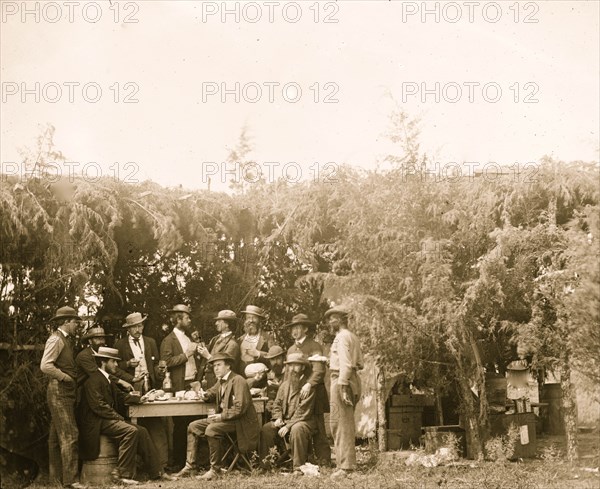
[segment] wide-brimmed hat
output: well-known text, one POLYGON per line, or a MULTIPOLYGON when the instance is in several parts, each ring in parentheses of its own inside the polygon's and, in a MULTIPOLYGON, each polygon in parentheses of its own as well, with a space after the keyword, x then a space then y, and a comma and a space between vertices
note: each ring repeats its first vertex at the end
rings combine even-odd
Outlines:
POLYGON ((94 357, 104 358, 118 360, 122 360, 119 356, 119 350, 114 348, 106 347, 103 346, 99 347, 98 352, 93 353, 94 357))
POLYGON ((301 353, 291 353, 289 354, 288 354, 286 359, 285 364, 302 364, 306 366, 310 365, 309 364, 309 363, 305 356, 301 353))
POLYGON ((342 306, 336 306, 326 311, 324 315, 324 319, 326 319, 333 314, 339 314, 344 316, 348 316, 351 312, 346 308, 342 306))
POLYGON ((93 327, 88 330, 81 338, 82 341, 85 340, 96 337, 107 337, 114 336, 111 334, 106 334, 103 328, 101 327, 93 327))
POLYGON ((277 345, 272 345, 269 349, 267 353, 264 357, 266 359, 272 359, 285 354, 285 352, 281 346, 277 345))
POLYGON ((76 310, 68 306, 62 306, 64 307, 58 308, 54 316, 50 319, 51 321, 65 319, 81 319, 76 310))
POLYGON ((181 312, 186 313, 191 316, 191 309, 189 306, 182 304, 178 304, 168 311, 170 313, 179 313, 181 312))
POLYGON ((298 325, 315 326, 315 322, 311 321, 307 315, 300 313, 302 314, 298 314, 293 317, 291 322, 285 325, 286 328, 293 327, 291 326, 298 325))
POLYGON ((233 321, 237 320, 237 317, 234 311, 228 310, 221 310, 216 317, 213 318, 214 321, 218 320, 233 321))
POLYGON ((245 310, 241 311, 242 314, 250 314, 258 316, 262 318, 267 318, 263 309, 257 306, 251 305, 247 305, 245 310))
POLYGON ((245 378, 249 378, 253 377, 259 373, 264 373, 268 371, 269 369, 265 364, 261 363, 251 363, 246 366, 244 372, 245 378))
POLYGON ((134 312, 134 313, 129 314, 125 319, 126 323, 122 325, 123 328, 127 328, 133 326, 134 326, 143 322, 147 319, 147 316, 143 317, 141 313, 134 312))
POLYGON ((230 355, 226 353, 220 352, 219 353, 215 353, 208 361, 208 363, 212 363, 221 360, 226 361, 233 365, 234 361, 234 358, 230 355))

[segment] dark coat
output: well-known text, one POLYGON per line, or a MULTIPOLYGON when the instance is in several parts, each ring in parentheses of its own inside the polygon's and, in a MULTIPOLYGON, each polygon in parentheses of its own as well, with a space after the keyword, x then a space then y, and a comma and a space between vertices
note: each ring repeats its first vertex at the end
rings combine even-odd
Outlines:
MULTIPOLYGON (((173 331, 161 342, 160 353, 161 360, 165 360, 171 377, 173 391, 185 390, 185 366, 188 360, 188 358, 183 350, 179 341, 175 333, 173 331)), ((196 362, 197 369, 200 366, 195 354, 193 357, 196 362)))
POLYGON ((273 404, 272 415, 272 420, 280 419, 284 420, 287 427, 290 428, 296 423, 300 421, 306 422, 316 427, 316 422, 314 418, 314 411, 316 395, 314 388, 304 400, 300 400, 300 391, 301 385, 306 382, 306 375, 299 388, 292 391, 290 381, 284 381, 278 390, 276 398, 273 404))
MULTIPOLYGON (((150 388, 160 388, 162 379, 159 376, 157 367, 159 360, 159 352, 154 339, 147 336, 142 336, 144 344, 144 355, 150 378, 150 388)), ((114 347, 119 350, 119 356, 121 359, 117 373, 121 373, 121 377, 131 383, 135 375, 135 367, 128 367, 126 363, 134 357, 129 341, 128 335, 116 342, 114 347)))
POLYGON ((84 394, 78 409, 79 433, 79 452, 81 460, 94 460, 98 457, 100 449, 100 432, 102 419, 124 420, 125 408, 125 396, 113 382, 109 382, 97 368, 96 372, 92 373, 84 383, 84 394))
POLYGON ((248 385, 243 377, 231 372, 225 386, 223 397, 220 396, 221 384, 218 382, 207 391, 207 401, 216 403, 217 407, 216 412, 221 414, 222 421, 233 421, 235 424, 237 441, 239 449, 243 453, 256 449, 258 443, 259 431, 259 427, 257 415, 250 392, 248 385), (220 408, 222 399, 224 407, 220 408))
MULTIPOLYGON (((308 381, 313 387, 312 390, 316 391, 315 410, 315 414, 330 413, 329 401, 326 389, 324 383, 325 371, 326 373, 325 363, 318 365, 311 364, 307 369, 308 381)), ((323 349, 322 345, 311 338, 306 338, 302 344, 298 346, 294 343, 288 350, 288 354, 301 352, 306 358, 316 354, 323 355, 323 349)))
MULTIPOLYGON (((232 371, 239 374, 244 374, 240 370, 240 347, 235 337, 234 333, 233 333, 223 340, 220 334, 212 337, 207 346, 207 348, 212 356, 217 353, 228 353, 234 360, 232 367, 232 371)), ((199 380, 205 376, 209 386, 214 385, 216 378, 212 372, 212 369, 205 358, 202 358, 199 376, 199 380)))

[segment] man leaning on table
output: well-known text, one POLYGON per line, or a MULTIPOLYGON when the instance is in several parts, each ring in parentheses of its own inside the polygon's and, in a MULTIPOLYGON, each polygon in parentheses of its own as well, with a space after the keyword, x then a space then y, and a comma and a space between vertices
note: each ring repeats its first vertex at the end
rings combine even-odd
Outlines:
POLYGON ((240 452, 245 453, 257 448, 259 428, 257 421, 257 416, 253 403, 248 385, 245 379, 231 370, 234 358, 225 353, 217 353, 209 360, 218 379, 217 383, 207 391, 203 399, 206 402, 214 402, 216 406, 216 413, 205 419, 194 421, 188 426, 187 449, 187 458, 185 467, 175 476, 183 476, 190 475, 195 470, 197 449, 197 438, 205 436, 208 442, 210 453, 210 470, 197 478, 203 480, 212 480, 218 478, 220 474, 222 453, 221 448, 221 443, 226 433, 235 434, 240 452))

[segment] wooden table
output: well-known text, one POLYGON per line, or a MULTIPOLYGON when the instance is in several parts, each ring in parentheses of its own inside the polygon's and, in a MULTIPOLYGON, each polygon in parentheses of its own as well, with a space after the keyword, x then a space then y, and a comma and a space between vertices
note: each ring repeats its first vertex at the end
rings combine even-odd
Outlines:
MULTIPOLYGON (((208 416, 211 409, 216 410, 216 404, 193 400, 177 400, 173 399, 166 401, 156 401, 133 405, 128 405, 128 413, 132 423, 137 423, 138 418, 153 417, 188 416, 208 416)), ((265 410, 265 405, 268 398, 253 398, 254 407, 257 413, 260 427, 263 423, 263 414, 265 410)))

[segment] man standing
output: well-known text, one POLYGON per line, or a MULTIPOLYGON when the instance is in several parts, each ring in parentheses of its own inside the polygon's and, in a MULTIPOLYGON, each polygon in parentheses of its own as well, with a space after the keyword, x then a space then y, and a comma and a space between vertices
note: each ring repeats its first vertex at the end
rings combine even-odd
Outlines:
MULTIPOLYGON (((163 373, 158 370, 159 352, 154 339, 143 335, 145 317, 136 312, 127 316, 122 327, 127 329, 127 336, 120 339, 115 343, 115 347, 118 351, 120 358, 118 372, 122 372, 124 378, 129 378, 131 382, 139 381, 144 383, 144 378, 140 379, 135 378, 136 368, 141 364, 141 371, 148 377, 148 389, 161 389, 163 373)), ((159 455, 160 470, 164 470, 168 462, 168 440, 166 424, 160 417, 150 417, 140 419, 139 424, 147 429, 159 455)))
MULTIPOLYGON (((98 369, 94 355, 100 346, 106 346, 106 338, 113 335, 105 334, 103 327, 92 327, 81 338, 81 342, 86 342, 89 344, 76 356, 76 364, 78 368, 78 372, 77 385, 81 388, 83 384, 90 374, 94 373, 98 369)), ((133 386, 128 382, 122 378, 111 376, 111 381, 115 382, 125 389, 129 391, 133 390, 133 386)))
POLYGON ((248 305, 242 313, 245 315, 244 324, 244 328, 245 334, 238 338, 241 352, 241 359, 240 372, 244 371, 248 364, 260 362, 265 363, 264 359, 269 348, 275 344, 273 338, 267 333, 262 331, 263 321, 267 318, 262 308, 252 305, 248 305))
POLYGON ((78 431, 75 414, 77 370, 73 350, 75 337, 81 327, 81 319, 73 308, 66 306, 58 309, 51 321, 58 326, 47 340, 40 366, 41 371, 50 378, 47 389, 47 400, 51 416, 49 436, 49 475, 51 484, 57 482, 66 487, 78 488, 87 487, 76 481, 78 470, 78 431))
MULTIPOLYGON (((313 390, 316 394, 314 412, 318 430, 313 438, 315 455, 319 465, 329 466, 331 462, 331 449, 325 428, 324 413, 329 413, 329 400, 324 383, 325 373, 325 362, 312 362, 310 366, 306 369, 307 379, 301 390, 301 399, 306 398, 313 390)), ((287 326, 291 331, 291 335, 295 342, 288 350, 288 355, 292 353, 301 353, 307 358, 314 356, 323 357, 323 346, 307 336, 310 327, 314 333, 315 324, 304 314, 297 314, 287 326)))
POLYGON ((100 434, 118 440, 118 465, 112 475, 114 481, 129 485, 133 485, 139 483, 135 480, 136 472, 136 454, 141 454, 149 478, 156 479, 161 477, 158 461, 158 455, 151 439, 145 428, 124 421, 124 406, 125 396, 108 377, 116 373, 119 358, 117 349, 105 347, 100 347, 94 355, 98 366, 97 370, 89 376, 84 385, 84 396, 80 405, 81 445, 81 459, 86 460, 94 460, 98 457, 100 448, 100 434))
MULTIPOLYGON (((214 319, 216 322, 215 324, 218 334, 209 341, 208 348, 202 345, 198 348, 198 352, 203 358, 204 371, 206 372, 208 387, 214 386, 215 378, 213 373, 206 369, 205 365, 215 353, 226 353, 231 356, 234 360, 232 371, 239 374, 240 354, 240 348, 233 334, 233 326, 237 319, 236 314, 230 310, 221 310, 214 319)), ((203 376, 202 367, 201 370, 200 378, 203 376)))
MULTIPOLYGON (((191 310, 188 306, 180 304, 175 306, 170 311, 170 320, 174 327, 172 332, 166 336, 161 344, 160 351, 161 360, 165 361, 171 377, 172 388, 175 392, 190 389, 190 383, 196 380, 198 368, 195 354, 198 345, 189 338, 192 329, 191 324, 191 310)), ((186 454, 185 449, 187 425, 196 418, 188 416, 173 417, 173 466, 178 469, 184 466, 186 454)))
POLYGON ((306 371, 309 367, 309 363, 302 353, 292 353, 287 356, 286 364, 288 369, 288 378, 281 385, 273 405, 272 420, 261 428, 260 456, 261 460, 265 460, 271 448, 276 445, 285 445, 288 438, 293 464, 294 474, 303 475, 299 468, 307 462, 311 437, 317 432, 317 425, 314 413, 316 395, 314 388, 302 399, 301 394, 301 388, 309 380, 306 371))
POLYGON ((334 438, 336 455, 337 470, 331 475, 335 478, 347 476, 356 467, 354 409, 361 395, 361 384, 357 372, 363 368, 363 358, 358 337, 348 329, 348 311, 341 307, 334 307, 326 312, 324 318, 328 322, 331 332, 336 334, 331 347, 330 356, 331 384, 331 430, 334 438))
POLYGON ((208 418, 195 421, 188 426, 187 435, 187 458, 185 466, 176 476, 190 475, 195 466, 197 438, 205 436, 209 443, 211 469, 197 479, 210 480, 219 477, 221 465, 221 441, 226 433, 235 433, 240 452, 245 453, 256 448, 259 430, 256 413, 247 383, 243 377, 231 371, 231 366, 234 361, 232 357, 225 353, 215 353, 209 362, 213 364, 213 369, 219 381, 208 390, 204 398, 204 402, 216 402, 216 414, 208 416, 208 418))

